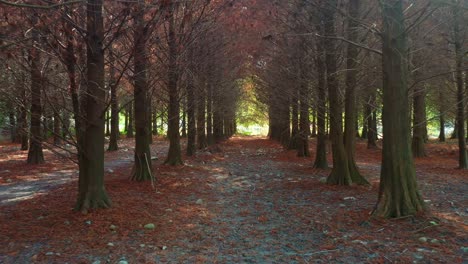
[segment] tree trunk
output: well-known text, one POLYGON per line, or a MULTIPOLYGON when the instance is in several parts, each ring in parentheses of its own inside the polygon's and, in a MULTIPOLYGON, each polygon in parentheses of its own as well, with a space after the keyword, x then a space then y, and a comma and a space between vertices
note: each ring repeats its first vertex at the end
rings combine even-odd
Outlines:
POLYGON ((134 103, 133 101, 129 103, 127 107, 128 119, 127 132, 126 136, 128 137, 126 138, 133 138, 134 136, 134 103))
POLYGON ((300 88, 299 89, 293 88, 294 89, 293 94, 291 100, 291 128, 292 126, 291 133, 291 139, 289 144, 288 149, 295 149, 299 151, 298 144, 299 121, 299 110, 298 95, 300 88))
POLYGON ((212 86, 209 82, 207 88, 207 105, 206 109, 207 113, 207 141, 208 145, 212 145, 214 143, 213 134, 213 114, 212 109, 213 95, 212 86))
MULTIPOLYGON (((316 155, 313 168, 324 169, 328 168, 328 165, 326 151, 326 100, 327 102, 326 93, 325 72, 326 70, 324 61, 322 57, 324 53, 324 42, 321 38, 317 43, 317 51, 316 64, 318 76, 317 75, 318 83, 317 112, 317 136, 316 155)), ((321 25, 316 28, 320 29, 321 25)))
POLYGON ((299 122, 299 130, 297 136, 297 157, 310 157, 309 142, 309 118, 308 120, 309 114, 309 105, 307 85, 302 83, 299 89, 299 115, 300 113, 299 122))
POLYGON ((367 125, 368 130, 367 131, 367 148, 369 149, 373 148, 377 148, 376 139, 376 133, 377 135, 376 126, 376 112, 377 111, 373 110, 375 103, 375 95, 370 95, 366 107, 367 125))
POLYGON ((54 132, 54 145, 61 145, 62 143, 61 131, 60 112, 57 110, 59 109, 54 109, 54 116, 53 120, 54 132))
POLYGON ((132 175, 131 179, 137 181, 145 181, 153 179, 152 173, 151 156, 149 144, 149 139, 150 133, 148 129, 148 124, 150 121, 148 114, 148 95, 147 70, 148 59, 146 53, 147 31, 144 20, 144 2, 140 0, 136 3, 137 7, 133 19, 135 24, 134 39, 134 96, 135 138, 135 146, 134 165, 132 171, 132 175))
MULTIPOLYGON (((350 173, 348 167, 348 159, 343 140, 342 119, 342 104, 339 89, 337 76, 336 45, 335 41, 327 37, 324 41, 325 43, 327 79, 329 97, 330 119, 330 137, 332 144, 333 168, 327 179, 327 184, 346 185, 350 185, 352 182, 350 173)), ((327 1, 327 5, 324 9, 324 28, 326 36, 336 36, 335 27, 335 14, 337 6, 337 0, 333 0, 331 1, 327 1)))
POLYGON ((20 138, 21 146, 21 150, 28 150, 28 132, 27 111, 27 103, 26 94, 25 83, 22 81, 20 89, 21 89, 21 98, 22 102, 20 107, 18 125, 19 129, 18 134, 20 138))
POLYGON ((444 142, 446 141, 445 130, 445 115, 443 111, 440 111, 439 114, 439 137, 438 135, 439 142, 444 142))
POLYGON ((425 149, 426 120, 425 115, 425 88, 421 85, 416 85, 414 92, 413 103, 413 127, 412 148, 413 158, 426 157, 427 155, 425 149))
POLYGON ((197 145, 198 149, 203 149, 207 147, 207 144, 205 127, 206 101, 206 92, 204 88, 205 87, 201 85, 199 88, 198 92, 197 109, 197 125, 196 123, 197 131, 197 145))
POLYGON ((110 112, 108 111, 106 111, 105 124, 105 136, 108 137, 110 136, 110 112))
MULTIPOLYGON (((346 77, 346 87, 345 110, 345 148, 348 164, 348 168, 352 183, 363 184, 369 184, 367 180, 362 176, 358 169, 355 159, 356 135, 357 131, 356 126, 357 118, 356 95, 357 78, 358 56, 358 48, 353 45, 348 45, 346 62, 347 66, 346 77)), ((348 39, 353 42, 358 42, 358 23, 360 11, 360 0, 350 0, 348 6, 348 13, 350 17, 348 20, 348 39)))
POLYGON ((408 74, 407 59, 407 42, 402 5, 402 0, 386 0, 381 2, 383 21, 383 102, 384 106, 383 113, 383 131, 384 137, 382 155, 382 163, 378 201, 372 214, 383 217, 400 217, 414 214, 423 210, 423 202, 417 187, 414 163, 412 158, 411 149, 410 120, 407 78, 408 74))
MULTIPOLYGON (((196 106, 195 97, 195 89, 193 81, 193 77, 190 73, 188 77, 187 92, 187 104, 186 106, 188 122, 187 141, 187 151, 186 149, 187 156, 193 156, 196 151, 196 121, 195 110, 196 106)), ((194 69, 193 60, 193 50, 189 49, 189 58, 190 68, 194 69)))
POLYGON ((368 120, 369 118, 368 113, 368 109, 369 107, 367 103, 365 103, 362 116, 362 126, 363 124, 361 135, 361 139, 367 139, 368 137, 368 120))
POLYGON ((179 127, 180 113, 179 96, 177 84, 178 78, 177 53, 177 47, 175 31, 175 21, 174 12, 175 4, 171 4, 169 12, 169 30, 168 35, 169 57, 168 87, 169 99, 168 122, 168 135, 170 143, 168 154, 165 164, 174 165, 179 165, 183 164, 181 154, 180 138, 179 127))
POLYGON ((9 121, 10 135, 10 139, 12 143, 15 143, 16 133, 16 121, 15 116, 14 107, 10 106, 9 108, 10 108, 8 116, 9 116, 9 121))
POLYGON ((468 169, 468 155, 466 150, 465 125, 465 111, 464 113, 465 102, 463 74, 463 62, 464 58, 463 41, 463 33, 460 27, 463 23, 462 10, 461 6, 457 6, 458 1, 452 0, 453 5, 452 9, 453 25, 453 34, 455 50, 455 65, 456 73, 455 75, 457 91, 457 132, 458 136, 459 156, 459 168, 464 169, 468 169))
POLYGON ((115 75, 116 73, 114 57, 112 50, 109 50, 109 57, 110 61, 109 72, 110 79, 109 80, 109 84, 111 96, 110 102, 111 104, 110 136, 109 141, 108 151, 114 151, 118 150, 118 140, 120 135, 119 128, 119 106, 117 94, 117 85, 115 75))
POLYGON ((74 209, 86 213, 91 209, 110 207, 111 203, 107 195, 104 185, 104 129, 105 101, 106 93, 104 81, 104 58, 103 41, 104 35, 102 11, 102 0, 87 0, 87 7, 87 93, 84 95, 86 107, 84 111, 86 118, 84 119, 83 134, 80 141, 79 156, 79 167, 78 198, 74 209))
MULTIPOLYGON (((44 159, 42 146, 41 123, 42 108, 41 101, 41 95, 43 82, 42 78, 40 62, 40 51, 35 47, 38 45, 39 37, 39 32, 34 27, 32 30, 32 46, 29 54, 31 66, 31 103, 30 126, 30 144, 27 161, 28 164, 39 164, 44 163, 44 159)), ((37 14, 34 14, 33 23, 37 20, 37 14)))
POLYGON ((312 137, 316 137, 317 135, 317 112, 315 108, 312 113, 312 124, 311 135, 312 137))

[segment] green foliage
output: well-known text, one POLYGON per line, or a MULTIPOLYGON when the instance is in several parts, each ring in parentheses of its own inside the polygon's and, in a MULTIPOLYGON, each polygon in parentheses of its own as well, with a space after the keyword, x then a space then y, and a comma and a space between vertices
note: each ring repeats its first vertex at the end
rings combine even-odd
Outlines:
POLYGON ((256 89, 254 81, 254 77, 249 77, 237 81, 241 91, 240 98, 237 108, 236 120, 238 125, 238 133, 245 135, 261 135, 267 133, 268 121, 266 106, 258 100, 256 93, 256 89))

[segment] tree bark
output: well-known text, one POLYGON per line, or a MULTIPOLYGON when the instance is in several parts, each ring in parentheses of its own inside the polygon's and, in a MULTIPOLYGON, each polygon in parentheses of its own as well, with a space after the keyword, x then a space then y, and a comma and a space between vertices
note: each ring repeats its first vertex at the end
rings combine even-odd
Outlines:
POLYGON ((169 49, 168 86, 169 99, 168 122, 168 135, 170 143, 168 154, 165 164, 174 165, 183 165, 181 154, 180 138, 179 127, 180 113, 179 96, 177 84, 178 80, 177 51, 177 47, 175 31, 175 18, 174 14, 175 4, 173 3, 169 8, 169 21, 168 44, 169 49))
POLYGON ((423 157, 427 156, 425 148, 426 122, 425 113, 426 109, 425 96, 426 96, 424 87, 421 85, 416 85, 414 92, 413 99, 413 126, 412 149, 413 157, 416 158, 423 157))
MULTIPOLYGON (((317 136, 316 155, 313 168, 324 169, 328 168, 328 165, 326 151, 326 103, 327 99, 326 94, 326 85, 325 80, 326 68, 324 61, 322 57, 324 53, 324 42, 321 38, 317 43, 317 52, 316 61, 318 85, 317 110, 317 136)), ((320 33, 321 26, 317 26, 320 33)))
MULTIPOLYGON (((196 151, 196 120, 195 111, 196 107, 195 96, 195 90, 192 73, 189 73, 188 79, 187 90, 187 106, 186 106, 188 122, 187 141, 187 151, 186 149, 187 156, 193 156, 196 151)), ((193 60, 193 50, 189 49, 189 62, 190 68, 194 69, 193 60)))
MULTIPOLYGON (((345 120, 345 148, 348 164, 348 168, 351 179, 351 183, 364 184, 369 184, 367 180, 360 173, 355 160, 356 135, 357 131, 356 126, 357 118, 356 95, 357 78, 358 56, 358 48, 353 45, 348 45, 346 62, 347 66, 346 77, 345 120)), ((358 23, 360 11, 360 0, 350 0, 348 4, 348 13, 350 17, 348 20, 348 39, 353 42, 358 42, 358 23)))
POLYGON ((461 29, 462 23, 462 10, 461 6, 457 6, 458 1, 452 0, 453 5, 452 9, 453 25, 453 37, 455 49, 455 65, 456 73, 455 75, 457 91, 457 129, 459 152, 459 168, 464 169, 468 169, 468 155, 466 150, 465 125, 465 114, 464 110, 465 104, 464 85, 463 76, 463 62, 464 58, 463 41, 463 34, 461 29))
POLYGON ((373 212, 374 215, 387 218, 392 217, 400 217, 414 214, 423 210, 423 202, 417 186, 414 163, 412 158, 411 149, 410 120, 407 79, 408 75, 407 56, 407 37, 404 23, 403 6, 402 0, 386 0, 381 2, 383 21, 383 94, 383 131, 384 137, 382 155, 382 163, 378 201, 373 212))
POLYGON ((118 140, 120 135, 119 128, 119 106, 117 94, 117 85, 115 76, 116 72, 113 52, 110 49, 109 54, 110 63, 109 70, 109 77, 110 75, 109 84, 111 96, 111 119, 110 135, 109 142, 108 151, 114 151, 118 150, 118 140))
POLYGON ((197 125, 196 123, 197 129, 197 145, 198 149, 203 149, 207 147, 206 133, 205 125, 206 105, 206 92, 203 85, 201 85, 198 90, 197 103, 197 125))
POLYGON ((127 107, 127 112, 128 120, 126 137, 129 138, 133 138, 134 136, 134 103, 133 101, 129 103, 127 107))
POLYGON ((87 117, 84 120, 83 134, 80 140, 79 157, 79 169, 78 196, 75 209, 86 214, 90 209, 111 207, 111 202, 107 195, 104 185, 104 130, 105 102, 106 92, 104 81, 104 56, 103 43, 104 33, 102 11, 102 0, 87 0, 87 7, 87 92, 85 95, 86 110, 83 111, 87 117))
MULTIPOLYGON (((41 164, 45 162, 44 159, 42 145, 41 120, 42 110, 41 97, 43 81, 40 66, 40 52, 37 48, 39 38, 39 34, 34 24, 32 31, 32 44, 29 55, 31 66, 31 103, 30 126, 30 143, 27 161, 28 164, 41 164)), ((33 23, 36 23, 38 14, 34 14, 33 23)))
POLYGON ((310 157, 309 142, 309 102, 307 85, 305 83, 301 83, 299 90, 299 115, 300 113, 299 122, 299 130, 297 136, 297 157, 310 157))
MULTIPOLYGON (((291 98, 291 129, 291 139, 289 144, 288 149, 294 149, 298 150, 298 143, 299 121, 299 106, 298 99, 300 87, 296 88, 295 86, 291 98)), ((299 156, 299 151, 298 154, 299 156)))
MULTIPOLYGON (((352 182, 350 173, 348 167, 348 159, 343 140, 342 119, 342 103, 340 99, 339 85, 337 77, 336 45, 335 41, 330 38, 326 38, 324 42, 326 57, 327 80, 329 96, 330 120, 330 137, 332 144, 333 168, 327 179, 327 184, 346 185, 350 185, 352 182)), ((323 13, 324 26, 325 34, 332 37, 336 36, 335 27, 335 14, 337 6, 337 0, 331 0, 333 1, 328 1, 323 13)))
POLYGON ((133 19, 135 24, 134 37, 134 91, 135 135, 135 145, 134 166, 133 166, 131 179, 137 181, 145 181, 153 179, 152 173, 151 156, 149 144, 149 138, 150 134, 148 128, 148 124, 150 121, 148 114, 148 95, 147 68, 148 60, 146 52, 146 45, 148 34, 144 19, 144 4, 143 0, 140 0, 136 3, 137 7, 133 19))

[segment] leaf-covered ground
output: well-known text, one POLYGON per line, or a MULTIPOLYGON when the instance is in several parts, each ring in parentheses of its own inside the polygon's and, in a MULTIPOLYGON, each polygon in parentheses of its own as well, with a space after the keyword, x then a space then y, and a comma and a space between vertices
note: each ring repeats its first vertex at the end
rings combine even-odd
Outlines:
MULTIPOLYGON (((162 165, 168 142, 159 139, 152 147, 152 154, 160 159, 153 162, 157 181, 153 190, 150 183, 135 183, 128 180, 131 169, 132 140, 121 141, 122 149, 113 153, 106 153, 106 187, 113 201, 113 207, 84 215, 71 211, 76 194, 76 166, 68 160, 57 157, 51 152, 46 153, 47 164, 38 166, 25 165, 25 152, 19 151, 17 145, 0 145, 0 263, 117 263, 125 261, 130 263, 462 263, 468 259, 467 218, 468 172, 456 169, 456 146, 449 144, 428 144, 429 157, 416 160, 419 184, 429 211, 426 215, 392 220, 371 219, 369 214, 376 202, 381 157, 379 149, 368 150, 363 142, 358 142, 357 159, 362 172, 372 184, 368 186, 338 187, 322 183, 329 171, 312 169, 313 158, 296 158, 294 151, 285 151, 277 144, 262 138, 237 137, 187 159, 185 166, 173 167, 162 165), (154 229, 145 229, 146 224, 154 224, 154 229), (12 194, 22 198, 12 200, 12 194)), ((312 154, 315 147, 311 141, 312 154)))

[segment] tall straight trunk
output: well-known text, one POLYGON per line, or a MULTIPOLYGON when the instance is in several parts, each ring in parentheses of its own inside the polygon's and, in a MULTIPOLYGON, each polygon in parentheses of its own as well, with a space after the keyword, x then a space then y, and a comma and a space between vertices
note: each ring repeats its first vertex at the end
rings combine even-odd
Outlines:
POLYGON ((362 126, 361 139, 367 139, 368 135, 368 118, 369 118, 367 109, 369 108, 367 104, 368 103, 366 103, 363 108, 362 121, 362 126))
POLYGON ((106 137, 110 136, 110 111, 106 111, 105 124, 105 135, 106 137))
POLYGON ((148 136, 148 140, 149 144, 153 144, 153 138, 152 133, 153 129, 152 114, 153 109, 152 106, 152 95, 151 91, 148 91, 147 114, 147 122, 148 136))
POLYGON ((311 135, 312 137, 316 137, 317 135, 317 113, 316 109, 313 109, 312 114, 312 124, 311 135))
POLYGON ((108 151, 114 151, 118 150, 118 145, 117 141, 118 141, 120 135, 119 128, 119 106, 117 94, 116 72, 115 66, 114 55, 111 49, 109 52, 110 65, 109 68, 109 82, 110 92, 111 100, 110 98, 111 108, 110 133, 110 137, 109 142, 108 151))
POLYGON ((179 165, 183 164, 181 153, 180 138, 179 127, 180 113, 179 96, 177 84, 178 78, 177 53, 177 48, 174 15, 175 4, 171 4, 169 12, 169 21, 168 44, 169 49, 168 86, 169 99, 168 114, 168 136, 170 141, 168 154, 165 163, 171 165, 179 165))
MULTIPOLYGON (((351 179, 351 183, 364 184, 369 184, 367 180, 362 176, 358 169, 355 159, 356 137, 357 130, 356 128, 357 118, 356 95, 357 78, 358 56, 358 49, 356 46, 348 44, 347 49, 346 68, 347 66, 345 85, 346 83, 345 114, 345 149, 347 157, 348 168, 351 179)), ((348 4, 348 13, 350 17, 348 20, 348 39, 353 42, 358 42, 359 33, 358 32, 358 23, 360 11, 360 0, 350 0, 348 4)))
MULTIPOLYGON (((458 120, 457 122, 458 117, 455 117, 455 119, 453 123, 454 128, 451 134, 450 139, 457 139, 458 137, 458 120)), ((458 112, 457 113, 458 115, 458 112)))
MULTIPOLYGON (((28 153, 27 162, 29 164, 40 164, 45 162, 44 159, 42 145, 41 120, 42 111, 41 98, 42 87, 43 83, 40 62, 40 52, 37 47, 39 39, 39 32, 34 27, 32 30, 32 45, 29 53, 31 68, 31 94, 30 127, 30 145, 28 153)), ((37 14, 34 14, 33 23, 37 22, 37 14)))
POLYGON ((212 85, 208 82, 207 91, 207 109, 206 107, 207 115, 207 141, 208 145, 212 145, 214 143, 213 132, 213 113, 212 109, 213 103, 213 89, 212 85))
POLYGON ((205 121, 206 109, 206 92, 203 85, 201 85, 198 90, 197 105, 197 125, 196 123, 197 131, 197 148, 199 149, 203 149, 207 147, 206 132, 205 125, 206 119, 205 121))
POLYGON ((408 75, 407 56, 407 37, 404 23, 403 6, 403 0, 386 0, 381 2, 383 21, 383 47, 382 51, 383 71, 383 131, 384 137, 382 155, 382 163, 378 201, 372 214, 383 217, 400 217, 414 214, 423 210, 423 202, 417 186, 414 163, 412 158, 411 149, 410 120, 407 79, 408 75))
POLYGON ((151 114, 152 120, 152 134, 156 136, 158 135, 158 131, 157 114, 157 109, 155 105, 154 104, 152 111, 152 116, 151 114))
POLYGON ((212 89, 212 100, 213 106, 212 110, 213 122, 213 138, 215 143, 221 142, 220 141, 224 139, 223 130, 223 110, 221 105, 222 101, 221 102, 222 98, 220 93, 218 89, 212 89))
POLYGON ((182 138, 186 138, 187 136, 187 101, 185 97, 184 100, 183 98, 184 102, 182 105, 182 109, 181 110, 182 114, 181 131, 181 136, 182 138))
POLYGON ((63 139, 68 139, 70 135, 70 114, 67 109, 62 112, 62 118, 61 116, 62 122, 61 135, 63 139))
POLYGON ((79 151, 79 169, 78 196, 75 209, 86 214, 90 209, 110 207, 111 203, 107 195, 104 185, 104 150, 105 100, 107 92, 105 88, 104 79, 104 55, 103 44, 104 34, 102 10, 102 0, 87 0, 87 67, 87 91, 84 98, 86 106, 82 111, 85 115, 83 127, 83 133, 79 142, 80 146, 79 151))
MULTIPOLYGON (((64 30, 67 40, 66 50, 65 61, 69 82, 69 92, 72 100, 73 116, 75 124, 75 135, 79 143, 81 136, 82 128, 83 130, 82 123, 83 123, 80 105, 80 101, 78 89, 78 85, 76 79, 76 66, 77 60, 75 54, 75 48, 72 25, 68 21, 67 15, 71 15, 71 11, 68 8, 66 14, 64 14, 63 22, 64 26, 64 30)), ((77 148, 81 147, 78 144, 77 148)))
POLYGON ((20 106, 19 113, 18 125, 19 129, 18 134, 20 138, 21 146, 21 150, 28 150, 28 132, 27 111, 27 107, 26 90, 24 86, 24 82, 22 82, 21 85, 20 89, 21 93, 21 101, 22 101, 20 106))
POLYGON ((412 149, 413 157, 417 158, 419 157, 423 157, 427 156, 425 149, 426 125, 426 115, 425 113, 426 109, 425 96, 426 96, 424 87, 421 85, 416 85, 414 90, 413 101, 413 128, 412 145, 412 149))
POLYGON ((9 120, 10 136, 11 142, 15 143, 16 133, 16 120, 15 115, 14 108, 10 106, 9 108, 10 108, 8 116, 9 116, 9 120))
POLYGON ((376 136, 377 132, 375 128, 376 128, 376 119, 375 110, 373 110, 375 103, 375 97, 376 96, 373 95, 369 96, 368 102, 366 106, 366 111, 365 113, 367 117, 367 129, 368 127, 367 134, 367 147, 368 149, 375 148, 377 147, 376 140, 376 136))
POLYGON ((291 133, 291 138, 288 149, 296 149, 296 151, 298 147, 298 143, 299 123, 299 104, 298 100, 299 92, 300 88, 292 88, 294 89, 293 94, 291 97, 291 128, 292 126, 291 133))
MULTIPOLYGON (((318 76, 317 75, 318 83, 317 112, 317 134, 316 155, 313 168, 324 169, 328 168, 328 165, 326 151, 326 103, 327 99, 326 92, 326 81, 325 77, 326 71, 324 59, 321 57, 324 53, 324 42, 321 38, 317 43, 317 51, 316 64, 318 76)), ((319 29, 322 27, 318 26, 316 27, 319 29)))
MULTIPOLYGON (((327 79, 329 98, 330 120, 330 137, 332 144, 333 168, 327 179, 327 184, 348 185, 352 184, 351 176, 348 167, 348 159, 343 140, 342 119, 342 104, 340 96, 338 79, 337 78, 337 69, 336 46, 335 41, 329 38, 324 39, 325 44, 327 79)), ((337 4, 336 0, 327 1, 327 5, 324 9, 324 28, 326 36, 336 36, 335 27, 335 15, 337 4)))
MULTIPOLYGON (((195 111, 196 107, 195 94, 195 89, 193 81, 193 77, 190 73, 188 77, 187 92, 187 104, 186 106, 188 122, 187 141, 187 151, 186 149, 187 156, 191 156, 195 154, 196 150, 196 120, 195 111)), ((193 50, 189 49, 189 58, 190 66, 193 70, 193 50)))
POLYGON ((128 122, 127 127, 127 132, 126 134, 127 138, 133 138, 134 136, 134 101, 133 101, 128 104, 127 109, 128 122))
POLYGON ((302 83, 299 89, 299 128, 297 136, 297 157, 310 157, 309 142, 309 102, 307 84, 302 83))
POLYGON ((54 128, 53 131, 54 131, 53 135, 54 141, 54 145, 60 145, 62 144, 61 127, 61 121, 60 112, 56 109, 54 109, 54 113, 53 124, 54 128))
POLYGON ((141 181, 152 180, 153 176, 152 175, 151 156, 149 144, 149 135, 148 124, 150 120, 148 114, 148 95, 147 70, 148 59, 146 53, 147 31, 144 23, 144 8, 142 0, 140 0, 136 3, 137 7, 133 18, 136 28, 134 32, 134 96, 135 138, 135 147, 134 162, 131 179, 137 181, 141 181))
POLYGON ((445 114, 443 109, 440 109, 439 112, 439 134, 438 138, 440 142, 444 142, 446 141, 445 128, 445 114))
POLYGON ((462 9, 461 6, 457 6, 458 1, 452 0, 453 5, 452 9, 453 29, 453 37, 455 49, 455 65, 456 73, 455 75, 457 91, 457 129, 459 152, 459 168, 464 169, 468 169, 468 155, 466 150, 465 125, 465 114, 464 110, 465 104, 464 83, 463 78, 463 63, 464 59, 463 40, 463 33, 460 27, 463 25, 462 9))

